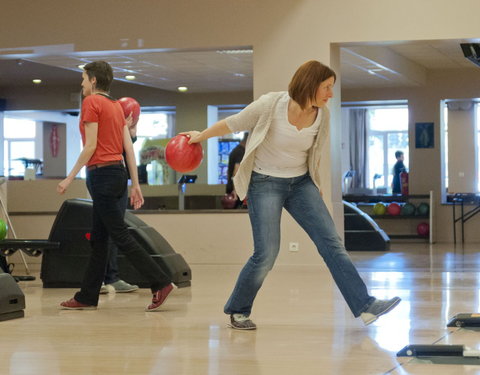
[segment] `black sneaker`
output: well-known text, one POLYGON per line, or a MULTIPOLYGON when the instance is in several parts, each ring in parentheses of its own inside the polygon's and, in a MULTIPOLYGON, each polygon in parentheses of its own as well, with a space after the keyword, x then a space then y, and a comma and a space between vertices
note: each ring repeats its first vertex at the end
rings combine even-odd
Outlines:
POLYGON ((230 316, 230 322, 229 326, 234 329, 241 330, 256 330, 256 326, 253 322, 253 321, 249 319, 249 317, 243 314, 233 314, 231 315, 230 316))
POLYGON ((397 306, 401 300, 399 297, 395 297, 389 300, 380 300, 376 299, 368 308, 365 312, 361 313, 361 317, 365 325, 369 325, 378 319, 378 317, 387 313, 397 306))

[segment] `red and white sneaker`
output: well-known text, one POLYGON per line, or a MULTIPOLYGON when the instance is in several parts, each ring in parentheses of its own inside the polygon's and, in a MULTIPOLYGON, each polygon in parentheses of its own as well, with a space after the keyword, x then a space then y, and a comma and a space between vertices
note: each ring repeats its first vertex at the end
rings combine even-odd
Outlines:
POLYGON ((83 304, 77 301, 73 298, 70 299, 70 300, 62 302, 60 305, 60 309, 69 310, 96 310, 98 306, 83 304))
POLYGON ((148 305, 145 309, 146 312, 158 311, 163 303, 165 302, 167 298, 174 288, 174 284, 170 284, 165 287, 159 290, 153 294, 152 303, 148 305))

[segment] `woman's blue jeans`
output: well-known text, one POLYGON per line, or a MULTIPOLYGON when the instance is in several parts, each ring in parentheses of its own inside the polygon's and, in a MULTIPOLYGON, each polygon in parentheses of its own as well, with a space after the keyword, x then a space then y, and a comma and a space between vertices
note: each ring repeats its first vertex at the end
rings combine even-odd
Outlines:
POLYGON ((159 290, 171 283, 170 278, 164 273, 160 267, 130 234, 124 220, 124 212, 121 207, 121 200, 127 188, 127 176, 126 169, 121 165, 112 165, 90 170, 87 174, 87 187, 93 201, 93 224, 91 234, 91 243, 92 251, 87 268, 85 272, 80 291, 73 297, 79 302, 90 305, 97 305, 102 282, 104 278, 109 255, 108 246, 109 237, 135 268, 142 275, 150 282, 152 292, 159 290))
POLYGON ((248 206, 254 241, 254 252, 242 270, 232 293, 224 308, 225 314, 241 313, 249 316, 252 309, 253 302, 268 273, 272 268, 279 252, 280 244, 280 225, 282 210, 284 207, 306 232, 315 244, 331 273, 335 282, 355 317, 359 316, 374 301, 374 297, 369 295, 365 284, 358 273, 342 243, 336 231, 335 225, 317 188, 308 174, 292 178, 278 178, 253 172, 248 192, 248 206))

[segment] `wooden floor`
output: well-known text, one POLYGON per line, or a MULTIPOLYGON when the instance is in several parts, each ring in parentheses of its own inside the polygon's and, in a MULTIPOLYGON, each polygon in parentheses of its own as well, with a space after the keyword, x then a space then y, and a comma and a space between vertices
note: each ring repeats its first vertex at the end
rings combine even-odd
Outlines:
POLYGON ((113 374, 258 375, 289 375, 436 374, 480 374, 480 359, 472 364, 433 364, 396 356, 397 351, 408 344, 462 344, 480 350, 480 332, 464 329, 447 329, 446 322, 456 313, 480 311, 480 257, 477 245, 455 248, 451 245, 402 244, 385 253, 355 252, 351 255, 373 295, 383 299, 397 295, 404 299, 397 308, 367 328, 352 316, 320 258, 318 264, 305 266, 276 266, 267 279, 257 298, 252 318, 258 325, 258 331, 234 331, 226 327, 227 317, 221 312, 240 269, 239 265, 192 265, 192 287, 175 290, 161 312, 147 313, 142 310, 151 296, 146 288, 134 293, 101 296, 99 309, 95 311, 63 311, 58 309, 59 302, 72 296, 73 289, 43 289, 40 280, 19 283, 27 298, 26 318, 0 322, 0 374, 25 375, 113 374))

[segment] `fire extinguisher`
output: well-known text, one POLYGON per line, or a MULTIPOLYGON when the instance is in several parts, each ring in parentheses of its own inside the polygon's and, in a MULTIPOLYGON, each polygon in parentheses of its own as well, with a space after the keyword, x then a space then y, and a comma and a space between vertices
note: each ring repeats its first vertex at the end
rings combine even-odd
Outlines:
POLYGON ((404 171, 400 173, 401 190, 401 194, 404 195, 408 195, 409 193, 409 189, 408 182, 409 176, 408 172, 404 171))

